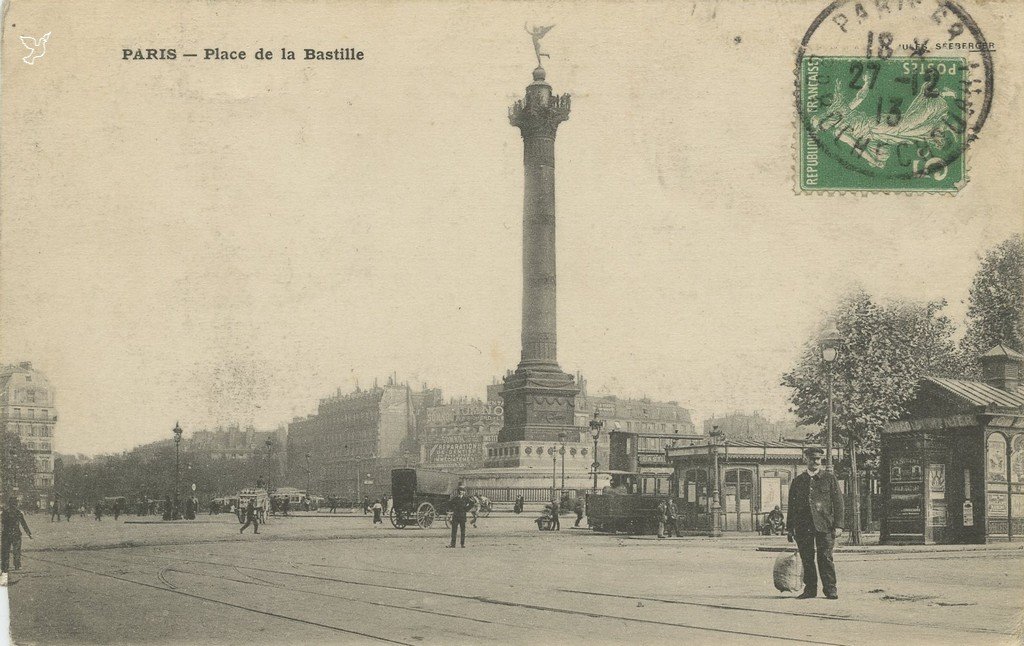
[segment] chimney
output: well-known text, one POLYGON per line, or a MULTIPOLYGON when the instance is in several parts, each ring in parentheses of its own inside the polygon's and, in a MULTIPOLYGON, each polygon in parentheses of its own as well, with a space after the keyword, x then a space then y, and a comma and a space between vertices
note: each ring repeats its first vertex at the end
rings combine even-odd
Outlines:
POLYGON ((1016 392, 1021 384, 1021 370, 1024 363, 1024 356, 1012 349, 1002 344, 998 344, 981 356, 979 360, 982 365, 982 374, 984 383, 1009 392, 1016 392))

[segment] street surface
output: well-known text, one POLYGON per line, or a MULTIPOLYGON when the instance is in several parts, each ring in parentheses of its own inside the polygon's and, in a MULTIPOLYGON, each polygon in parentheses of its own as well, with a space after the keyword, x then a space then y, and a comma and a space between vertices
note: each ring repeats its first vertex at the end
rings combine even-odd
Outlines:
POLYGON ((836 552, 841 598, 803 600, 775 591, 770 577, 777 553, 756 551, 757 546, 785 547, 784 537, 650 539, 602 535, 570 528, 575 517, 564 516, 562 532, 538 532, 530 512, 521 515, 495 514, 469 529, 466 549, 446 549, 448 534, 442 523, 428 530, 374 527, 364 515, 319 515, 272 519, 257 535, 241 534, 232 515, 202 516, 196 522, 135 524, 77 518, 59 525, 40 515, 28 517, 36 540, 25 539, 23 569, 10 577, 11 627, 15 643, 153 643, 278 644, 321 643, 475 644, 656 643, 1019 644, 1021 609, 1024 604, 1024 552, 1019 544, 948 552, 919 547, 836 552))

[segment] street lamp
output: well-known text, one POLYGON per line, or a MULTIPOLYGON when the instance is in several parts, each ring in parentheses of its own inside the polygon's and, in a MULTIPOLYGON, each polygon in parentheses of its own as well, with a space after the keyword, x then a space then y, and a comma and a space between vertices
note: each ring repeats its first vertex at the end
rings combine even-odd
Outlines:
POLYGON ((306 491, 306 495, 309 496, 310 492, 311 485, 310 480, 311 473, 310 468, 310 461, 311 455, 308 451, 305 455, 306 463, 306 476, 307 474, 306 482, 307 486, 306 491))
POLYGON ((721 506, 719 498, 719 469, 717 445, 717 439, 723 434, 718 431, 718 427, 716 424, 709 435, 709 450, 712 466, 711 478, 708 485, 711 490, 710 511, 711 515, 710 519, 711 525, 709 537, 719 537, 722 535, 721 522, 721 506))
POLYGON ((566 451, 565 445, 566 435, 565 433, 559 433, 559 439, 561 443, 561 446, 559 450, 559 453, 561 457, 561 490, 564 491, 565 487, 565 465, 564 458, 566 451))
POLYGON ((265 445, 267 449, 267 482, 266 486, 268 492, 272 491, 271 483, 272 467, 272 452, 273 444, 272 440, 269 438, 265 440, 265 445))
POLYGON ((179 504, 180 496, 179 491, 180 469, 180 445, 183 431, 176 420, 176 424, 172 431, 174 435, 174 441, 176 449, 176 457, 175 480, 174 495, 172 515, 172 519, 180 519, 180 509, 179 504))
POLYGON ((594 460, 592 464, 593 472, 593 490, 596 495, 598 482, 598 469, 600 465, 598 458, 598 440, 604 423, 598 419, 599 413, 595 409, 594 417, 589 423, 594 444, 593 458, 594 460))
POLYGON ((557 459, 557 455, 553 446, 548 448, 548 453, 552 458, 552 483, 551 488, 552 492, 551 495, 553 501, 555 496, 556 482, 557 459))
POLYGON ((833 472, 833 366, 838 354, 838 348, 841 342, 841 338, 837 329, 831 325, 821 340, 820 349, 822 359, 826 365, 828 409, 826 433, 826 471, 833 472))

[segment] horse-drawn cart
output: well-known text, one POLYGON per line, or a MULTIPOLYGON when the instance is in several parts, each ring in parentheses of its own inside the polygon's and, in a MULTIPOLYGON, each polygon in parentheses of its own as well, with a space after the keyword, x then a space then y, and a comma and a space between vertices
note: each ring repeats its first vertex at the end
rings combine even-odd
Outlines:
POLYGON ((460 476, 440 471, 415 468, 392 469, 392 491, 393 503, 390 519, 393 526, 400 529, 414 525, 424 529, 429 528, 438 516, 443 516, 447 513, 448 502, 457 488, 460 476))

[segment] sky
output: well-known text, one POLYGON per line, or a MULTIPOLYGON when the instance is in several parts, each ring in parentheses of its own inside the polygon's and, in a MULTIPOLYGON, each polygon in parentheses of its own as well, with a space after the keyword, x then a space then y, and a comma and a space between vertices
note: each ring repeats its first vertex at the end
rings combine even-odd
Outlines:
MULTIPOLYGON (((1020 141, 1022 55, 998 51, 993 115, 969 153, 970 181, 958 195, 798 195, 794 189, 793 53, 820 7, 813 2, 621 4, 516 3, 505 5, 427 2, 371 8, 353 3, 144 3, 127 13, 123 3, 101 1, 84 7, 44 2, 11 6, 4 24, 0 180, 0 361, 33 361, 57 392, 56 451, 106 453, 169 437, 176 421, 188 432, 232 422, 270 428, 315 411, 319 398, 398 373, 399 380, 442 388, 446 396, 484 396, 484 386, 518 363, 521 285, 522 141, 507 119, 507 107, 523 94, 536 60, 523 23, 557 25, 543 40, 547 77, 556 92, 573 94, 572 114, 557 136, 558 356, 563 370, 584 373, 591 391, 678 401, 700 419, 739 410, 786 416, 788 392, 778 384, 841 295, 858 286, 881 298, 949 299, 948 314, 961 320, 979 256, 1021 228, 1022 157, 1013 142, 1020 141), (364 61, 280 61, 280 48, 363 49, 364 61), (22 64, 21 33, 52 32, 46 56, 31 66, 22 64), (121 61, 121 47, 177 48, 177 60, 121 61), (180 56, 209 47, 247 50, 247 61, 208 61, 180 56), (275 51, 275 61, 252 60, 259 46, 275 51)), ((989 3, 973 12, 990 41, 1020 42, 1021 21, 1006 20, 1009 4, 989 3)))

